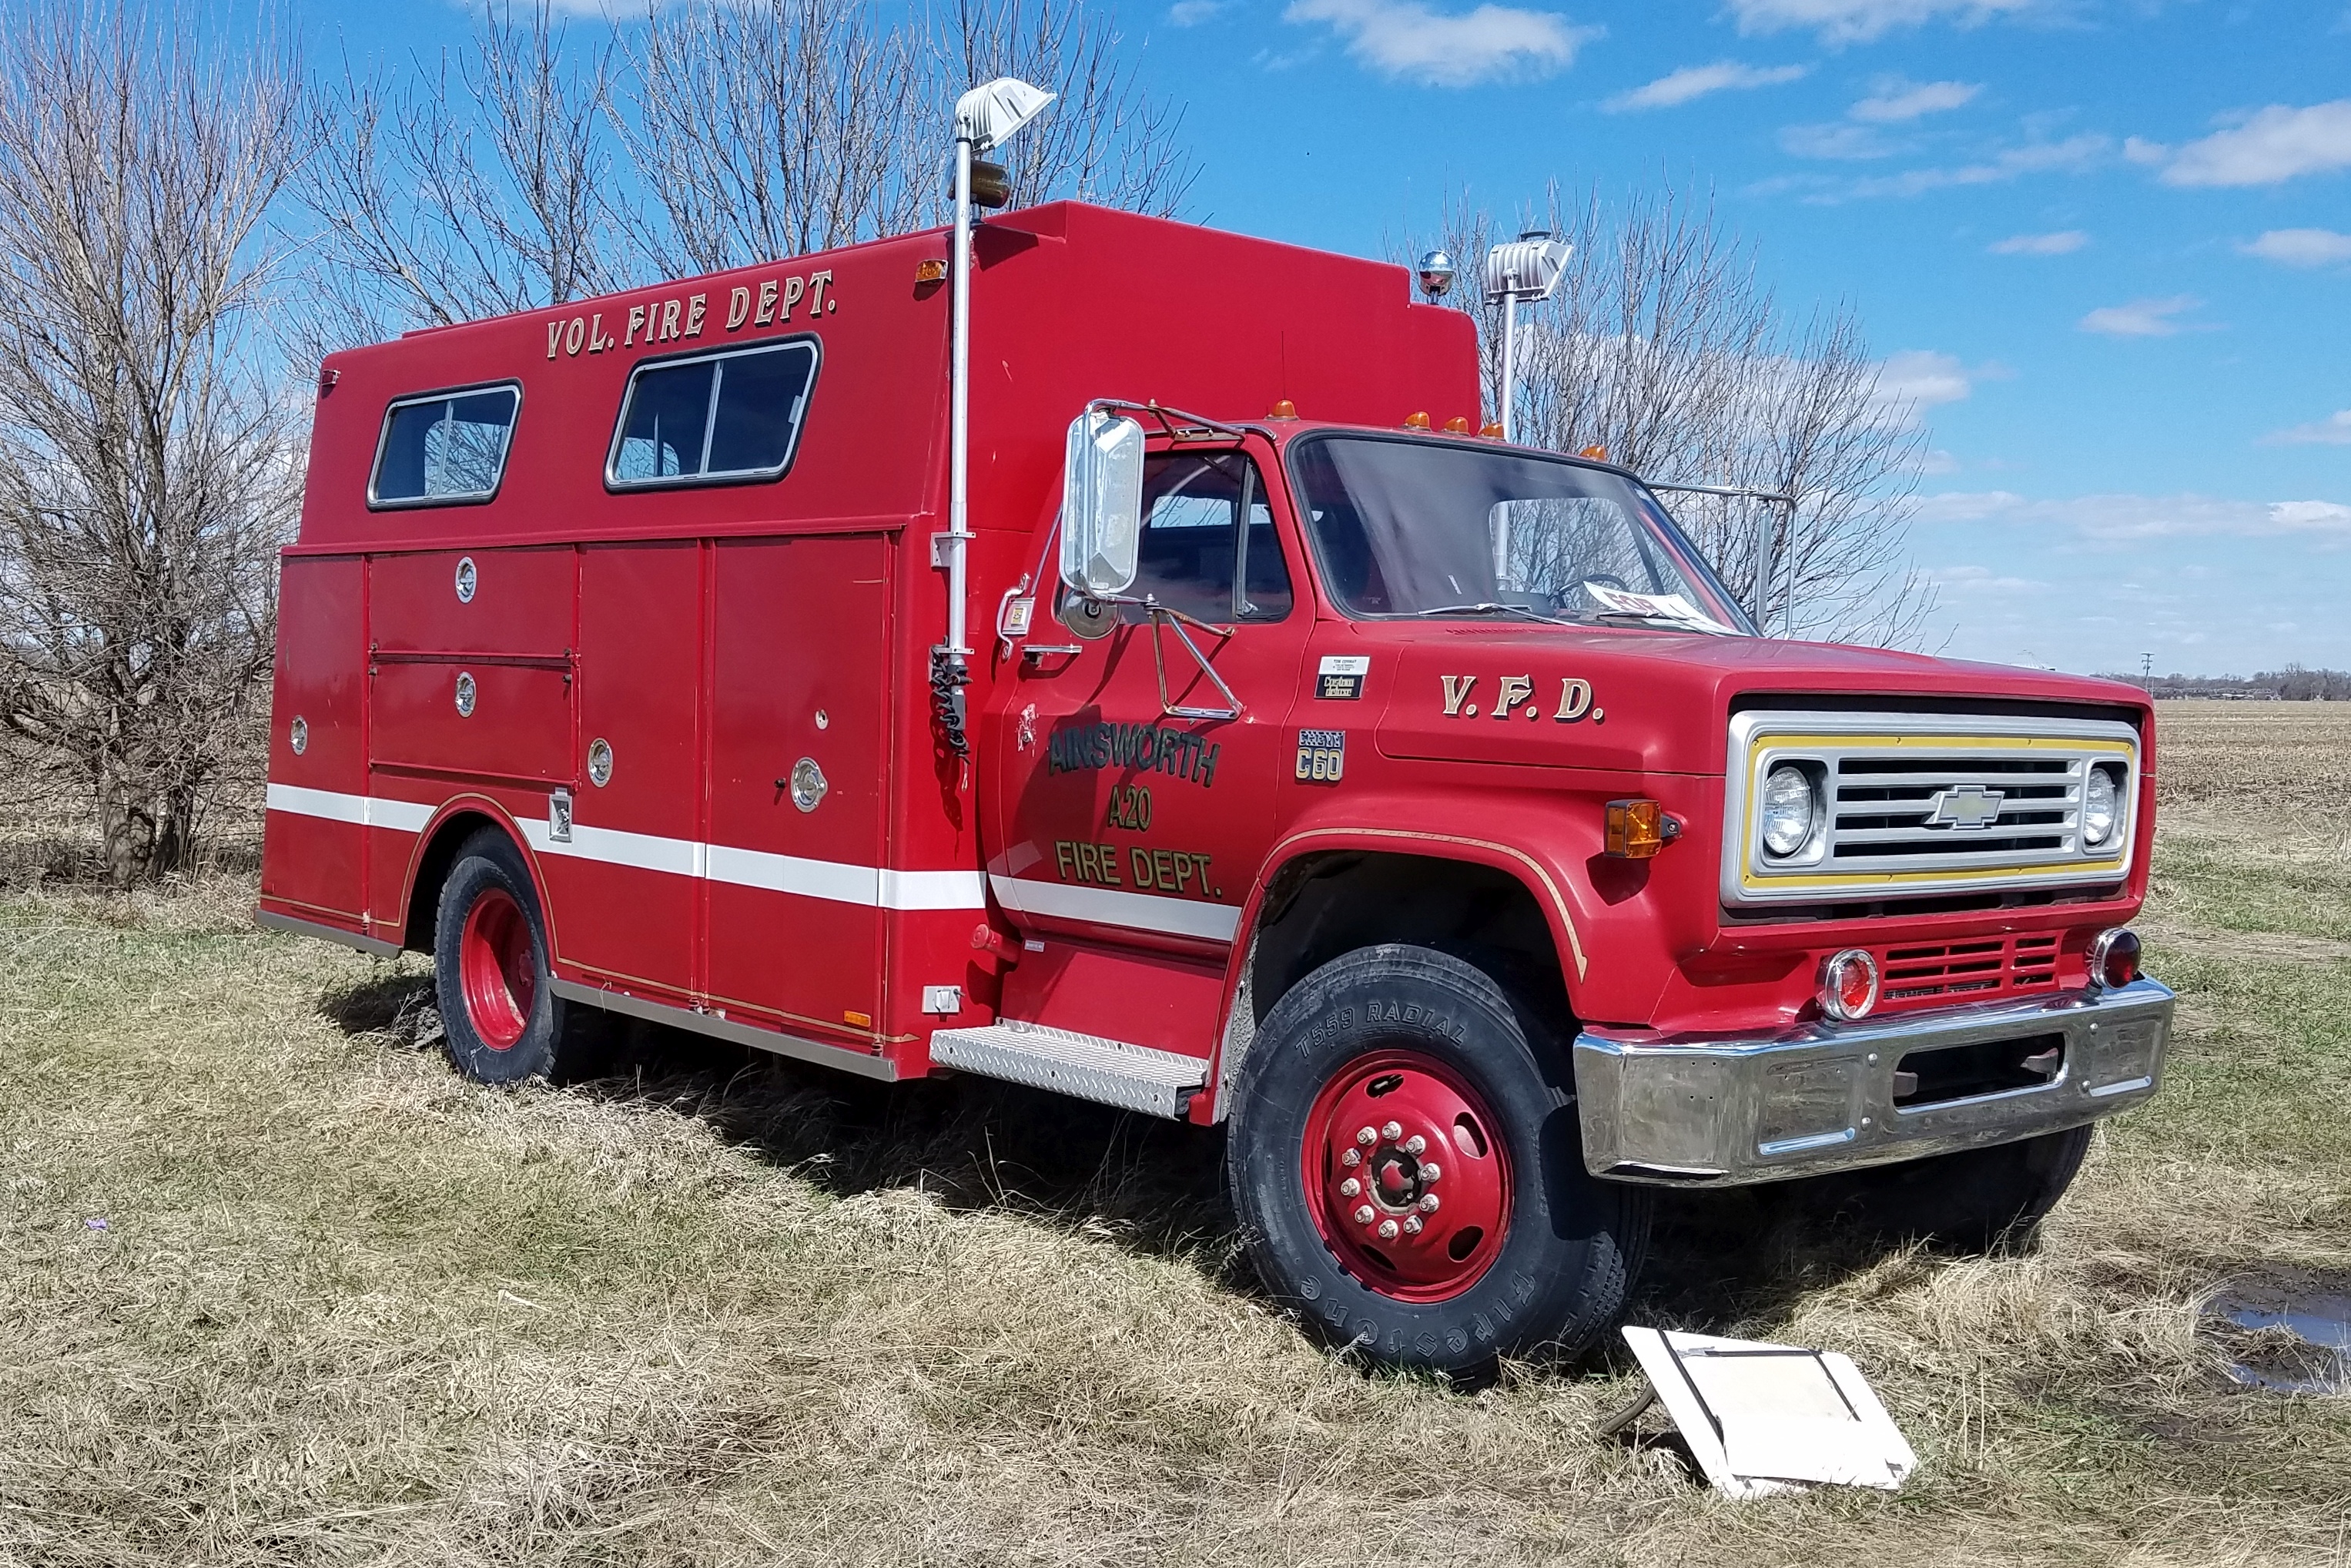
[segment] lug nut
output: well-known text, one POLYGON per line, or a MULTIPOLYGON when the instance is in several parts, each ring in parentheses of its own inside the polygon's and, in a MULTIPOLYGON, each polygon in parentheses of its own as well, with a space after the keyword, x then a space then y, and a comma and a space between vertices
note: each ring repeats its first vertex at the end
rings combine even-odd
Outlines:
POLYGON ((1341 1156, 1342 1166, 1352 1168, 1361 1164, 1361 1155, 1355 1148, 1350 1147, 1343 1151, 1341 1156))
POLYGON ((1416 1156, 1422 1155, 1427 1146, 1426 1138, 1419 1134, 1415 1134, 1404 1143, 1403 1147, 1405 1152, 1416 1156))
POLYGON ((1418 1235, 1424 1228, 1424 1223, 1416 1214, 1405 1218, 1402 1228, 1405 1235, 1418 1235))
POLYGON ((1420 1176, 1425 1182, 1433 1183, 1439 1179, 1442 1171, 1437 1162, 1423 1162, 1420 1167, 1420 1176))
POLYGON ((1435 1213, 1440 1207, 1440 1200, 1437 1195, 1432 1193, 1425 1196, 1420 1199, 1418 1207, 1423 1213, 1435 1213))
POLYGON ((1353 1177, 1348 1177, 1341 1184, 1339 1189, 1341 1196, 1351 1198, 1360 1196, 1362 1189, 1360 1181, 1353 1177))
POLYGON ((1357 1138, 1358 1145, 1368 1146, 1377 1142, 1379 1134, 1374 1128, 1367 1125, 1358 1130, 1357 1138))
POLYGON ((1390 1141, 1395 1141, 1402 1136, 1402 1128, 1400 1123, 1391 1120, 1380 1129, 1380 1135, 1390 1141))
POLYGON ((1396 1220, 1390 1219, 1382 1222, 1377 1228, 1377 1233, 1383 1239, 1394 1239, 1398 1236, 1400 1228, 1396 1220))
POLYGON ((1353 1218, 1358 1224, 1370 1225, 1375 1217, 1374 1211, 1371 1206, 1367 1204, 1359 1207, 1354 1212, 1353 1218))

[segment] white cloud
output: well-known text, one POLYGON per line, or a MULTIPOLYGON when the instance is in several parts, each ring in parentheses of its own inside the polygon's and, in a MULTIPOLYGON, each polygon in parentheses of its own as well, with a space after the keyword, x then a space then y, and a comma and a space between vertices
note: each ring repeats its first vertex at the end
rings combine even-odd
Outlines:
POLYGON ((1464 87, 1492 79, 1544 76, 1571 65, 1581 45, 1600 36, 1603 28, 1576 26, 1559 14, 1484 3, 1459 15, 1441 14, 1416 0, 1293 0, 1282 15, 1290 23, 1323 23, 1346 40, 1349 53, 1381 74, 1431 86, 1464 87))
POLYGON ((2142 165, 2157 165, 2162 163, 2171 156, 2171 149, 2166 144, 2132 135, 2126 137, 2123 145, 2123 154, 2126 161, 2142 165))
POLYGON ((1966 399, 1971 392, 1971 381, 1963 364, 1954 356, 1932 350, 1905 350, 1889 355, 1879 368, 1876 394, 1883 403, 1907 403, 1916 410, 1966 399))
POLYGON ((1899 144, 1889 142, 1875 127, 1840 124, 1808 124, 1785 127, 1778 137, 1782 149, 1794 156, 1821 160, 1856 161, 1888 157, 1903 150, 1899 144))
POLYGON ((2312 267, 2351 262, 2351 235, 2317 228, 2269 230, 2252 242, 2236 247, 2244 254, 2294 267, 2312 267))
POLYGON ((1964 26, 1978 24, 1999 15, 2032 9, 2041 0, 1729 0, 1741 33, 1766 33, 1788 29, 1814 29, 1824 43, 1835 45, 1870 40, 1898 27, 1918 26, 1947 17, 1964 26))
POLYGON ((2189 494, 2161 497, 2124 494, 2094 495, 2067 500, 2032 500, 2011 491, 1943 493, 1920 498, 1913 517, 1922 525, 1999 522, 2057 528, 2091 540, 2112 542, 2171 538, 2303 538, 2326 548, 2351 546, 2351 506, 2325 500, 2241 501, 2189 494))
POLYGON ((2085 231, 2069 230, 2053 233, 2018 235, 1997 242, 1987 247, 1992 254, 2043 256, 2066 255, 2081 249, 2088 243, 2089 237, 2085 231))
POLYGON ((2174 335, 2184 329, 2182 324, 2172 319, 2201 303, 2193 296, 2183 295, 2162 298, 2147 298, 2092 310, 2079 320, 2078 329, 2114 336, 2146 337, 2174 335))
POLYGON ((1943 188, 2005 183, 2032 173, 2059 172, 2078 172, 2097 166, 2112 147, 2110 137, 2087 131, 2057 142, 2032 141, 2005 150, 1984 161, 1954 168, 1926 168, 1855 182, 1842 193, 1845 197, 1907 196, 1943 188))
POLYGON ((2035 593, 2047 591, 2051 585, 2043 580, 2002 574, 1981 565, 1961 564, 1930 569, 1929 574, 1940 587, 1967 594, 1994 594, 2035 593))
POLYGON ((2297 176, 2351 167, 2351 99, 2341 99, 2299 110, 2277 104, 2262 109, 2241 124, 2182 147, 2162 172, 2163 183, 2185 186, 2240 186, 2274 184, 2297 176))
POLYGON ((1167 18, 1173 25, 1181 27, 1194 26, 1211 19, 1226 8, 1226 0, 1177 0, 1167 11, 1167 18))
POLYGON ((2273 433, 2262 438, 2264 444, 2323 444, 2351 445, 2351 408, 2335 413, 2326 418, 2273 433))
POLYGON ((1962 107, 1980 93, 1980 85, 1949 81, 1916 84, 1896 78, 1878 84, 1873 95, 1855 103, 1848 112, 1853 119, 1874 123, 1907 122, 1929 114, 1962 107))
POLYGON ((1727 60, 1679 68, 1646 85, 1611 97, 1601 107, 1607 112, 1623 112, 1675 107, 1719 91, 1752 89, 1792 82, 1806 75, 1810 68, 1800 65, 1763 68, 1727 60))

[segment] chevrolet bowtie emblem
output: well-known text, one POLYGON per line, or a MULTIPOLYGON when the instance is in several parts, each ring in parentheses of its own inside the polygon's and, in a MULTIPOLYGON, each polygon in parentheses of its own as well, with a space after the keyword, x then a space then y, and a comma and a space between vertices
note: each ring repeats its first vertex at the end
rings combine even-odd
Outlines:
POLYGON ((1997 821, 2005 795, 2001 791, 1988 790, 1973 784, 1942 789, 1930 800, 1926 823, 1962 831, 1986 829, 1997 821))

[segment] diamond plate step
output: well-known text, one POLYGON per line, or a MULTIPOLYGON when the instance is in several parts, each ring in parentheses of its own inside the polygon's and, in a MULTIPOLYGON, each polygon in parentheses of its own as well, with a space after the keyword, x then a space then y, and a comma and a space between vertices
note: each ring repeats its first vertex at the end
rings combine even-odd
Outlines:
POLYGON ((1144 1113, 1170 1117, 1183 1117, 1190 1095, 1204 1085, 1207 1066, 1205 1060, 1094 1036, 1031 1024, 1007 1022, 990 1026, 937 1030, 931 1039, 931 1059, 935 1063, 1144 1113))

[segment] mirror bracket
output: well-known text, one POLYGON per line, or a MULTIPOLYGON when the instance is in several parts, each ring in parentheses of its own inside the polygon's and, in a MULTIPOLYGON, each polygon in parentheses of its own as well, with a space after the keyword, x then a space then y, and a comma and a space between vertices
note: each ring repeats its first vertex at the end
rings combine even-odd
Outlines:
POLYGON ((1241 716, 1246 708, 1185 629, 1187 623, 1221 640, 1230 638, 1235 629, 1212 625, 1163 605, 1147 597, 1140 602, 1151 618, 1155 670, 1163 716, 1229 722, 1241 716), (1172 703, 1168 692, 1165 658, 1161 631, 1163 623, 1172 628, 1176 637, 1228 706, 1221 709, 1192 706, 1172 703))

